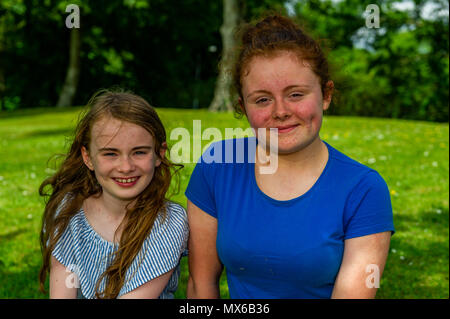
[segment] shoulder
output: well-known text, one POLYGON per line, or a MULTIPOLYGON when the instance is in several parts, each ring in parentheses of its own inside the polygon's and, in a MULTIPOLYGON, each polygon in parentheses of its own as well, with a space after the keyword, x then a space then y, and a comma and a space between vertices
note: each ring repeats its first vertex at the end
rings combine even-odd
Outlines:
POLYGON ((359 162, 345 154, 328 144, 329 143, 323 142, 327 145, 329 153, 330 158, 334 160, 341 168, 345 167, 346 170, 350 170, 356 172, 360 172, 363 174, 367 173, 369 171, 373 170, 373 169, 359 162))
POLYGON ((66 205, 70 205, 70 204, 75 197, 75 196, 73 193, 69 192, 64 195, 63 199, 59 202, 55 211, 55 217, 57 217, 65 207, 69 207, 66 205))
POLYGON ((185 208, 179 204, 169 201, 166 204, 166 214, 170 221, 174 222, 175 223, 187 223, 187 214, 185 208))
POLYGON ((338 150, 331 146, 325 142, 328 148, 331 161, 333 161, 333 167, 332 174, 335 175, 340 176, 342 181, 345 181, 354 185, 354 186, 362 184, 373 184, 377 185, 382 184, 386 184, 384 180, 381 176, 376 170, 365 165, 350 157, 338 150))
POLYGON ((154 225, 148 239, 151 241, 153 237, 165 238, 170 237, 176 237, 184 240, 188 235, 189 228, 188 227, 188 220, 186 211, 183 206, 173 202, 168 201, 165 206, 165 211, 161 211, 158 217, 155 221, 154 225))

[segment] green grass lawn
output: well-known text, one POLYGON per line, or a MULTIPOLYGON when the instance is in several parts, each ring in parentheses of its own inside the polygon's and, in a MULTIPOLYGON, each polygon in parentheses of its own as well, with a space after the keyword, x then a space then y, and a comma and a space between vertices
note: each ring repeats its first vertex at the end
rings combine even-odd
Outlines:
MULTIPOLYGON (((335 147, 356 160, 377 170, 385 179, 391 191, 396 234, 392 237, 390 253, 376 298, 449 298, 449 124, 441 124, 411 121, 349 117, 326 117, 322 126, 321 137, 335 147)), ((0 298, 46 298, 47 296, 39 292, 37 276, 41 261, 38 239, 44 204, 37 191, 42 180, 54 171, 55 161, 47 162, 52 155, 64 153, 69 145, 71 133, 77 119, 80 107, 61 110, 41 109, 0 114, 0 298)), ((192 135, 193 119, 202 120, 202 130, 211 127, 218 127, 224 136, 225 128, 249 127, 245 119, 237 120, 230 114, 212 114, 204 110, 158 109, 169 138, 172 130, 178 127, 185 127, 192 135)), ((172 199, 186 206, 186 200, 183 194, 195 165, 189 162, 181 172, 181 192, 172 199)), ((182 262, 182 274, 176 298, 184 298, 187 278, 187 262, 185 257, 182 262)), ((221 297, 229 297, 224 275, 221 280, 221 297)), ((169 140, 169 146, 179 142, 179 137, 175 140, 169 140)), ((210 141, 202 141, 205 146, 210 141)))

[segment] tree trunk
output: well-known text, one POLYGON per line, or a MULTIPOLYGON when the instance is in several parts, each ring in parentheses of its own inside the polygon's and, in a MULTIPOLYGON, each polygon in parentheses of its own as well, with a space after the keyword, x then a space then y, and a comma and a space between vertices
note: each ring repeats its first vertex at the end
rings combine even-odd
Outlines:
POLYGON ((0 111, 4 110, 5 108, 5 96, 6 86, 3 68, 2 69, 1 62, 0 60, 0 111))
POLYGON ((234 51, 235 43, 234 32, 239 22, 239 13, 238 0, 223 0, 223 23, 220 30, 222 38, 222 59, 219 68, 219 74, 216 83, 214 97, 209 107, 209 111, 229 111, 233 110, 232 103, 231 84, 232 86, 231 69, 234 58, 234 51))
POLYGON ((80 70, 80 47, 81 43, 80 36, 80 32, 79 28, 72 28, 70 35, 70 53, 69 64, 67 70, 66 78, 57 103, 57 107, 62 107, 71 106, 73 102, 76 92, 79 78, 80 70))

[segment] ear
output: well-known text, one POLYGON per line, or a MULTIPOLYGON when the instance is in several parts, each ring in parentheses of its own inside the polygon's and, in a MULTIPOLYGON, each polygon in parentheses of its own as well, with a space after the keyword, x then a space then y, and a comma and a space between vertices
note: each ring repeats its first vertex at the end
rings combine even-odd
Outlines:
POLYGON ((161 145, 159 153, 159 157, 156 161, 156 162, 155 166, 158 167, 161 163, 162 159, 164 159, 166 151, 167 151, 167 142, 164 141, 161 145))
POLYGON ((88 168, 89 169, 92 171, 94 170, 94 168, 90 158, 89 153, 85 147, 83 145, 81 148, 81 153, 83 160, 83 161, 88 168))
POLYGON ((330 80, 330 81, 327 82, 326 87, 324 94, 323 101, 323 109, 324 111, 328 109, 331 103, 334 87, 334 82, 330 80))

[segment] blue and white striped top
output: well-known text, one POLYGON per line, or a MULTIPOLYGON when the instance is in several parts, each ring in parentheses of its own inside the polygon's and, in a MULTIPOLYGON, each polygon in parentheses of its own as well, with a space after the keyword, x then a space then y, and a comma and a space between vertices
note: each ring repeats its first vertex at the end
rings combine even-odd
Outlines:
MULTIPOLYGON (((187 243, 189 232, 186 212, 183 207, 168 201, 165 219, 159 214, 148 237, 146 238, 140 251, 126 273, 124 284, 120 290, 119 297, 135 289, 149 281, 173 269, 172 276, 159 298, 164 299, 172 299, 174 293, 177 288, 180 271, 179 267, 181 256, 187 254, 187 243)), ((78 213, 72 217, 66 229, 56 245, 52 253, 55 258, 66 267, 68 272, 74 272, 78 277, 82 297, 89 299, 95 298, 95 285, 111 260, 113 252, 117 250, 118 245, 105 240, 90 225, 82 208, 78 213)), ((104 290, 106 282, 104 278, 98 289, 104 290)))

